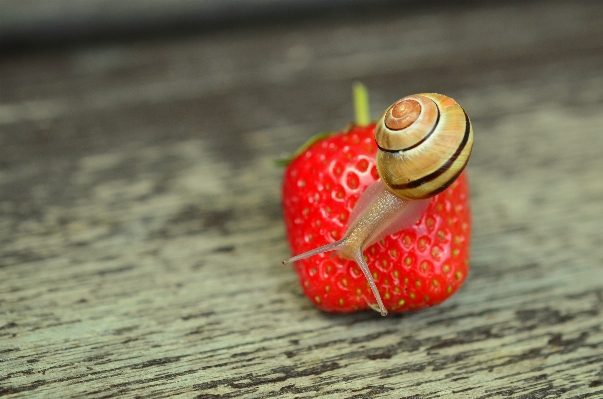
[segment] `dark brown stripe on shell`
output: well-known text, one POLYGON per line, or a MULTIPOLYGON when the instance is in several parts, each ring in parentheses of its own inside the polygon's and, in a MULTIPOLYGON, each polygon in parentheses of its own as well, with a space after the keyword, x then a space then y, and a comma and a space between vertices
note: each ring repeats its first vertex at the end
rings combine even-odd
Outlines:
POLYGON ((464 164, 457 174, 456 174, 450 179, 445 183, 436 189, 430 192, 429 196, 434 196, 442 192, 448 188, 462 173, 464 170, 469 160, 469 156, 468 156, 464 164))
MULTIPOLYGON (((421 140, 413 145, 402 149, 396 149, 392 150, 386 149, 382 147, 377 143, 378 148, 382 151, 391 153, 402 152, 410 150, 422 144, 426 140, 430 137, 437 127, 440 119, 440 109, 438 105, 435 101, 430 98, 426 97, 435 104, 437 111, 437 116, 436 121, 430 132, 421 140)), ((399 131, 404 129, 397 130, 392 129, 390 130, 399 131)), ((385 125, 385 120, 384 123, 385 125)))
MULTIPOLYGON (((456 160, 468 142, 471 130, 470 119, 462 107, 461 108, 464 113, 466 121, 466 127, 463 139, 461 143, 453 155, 449 158, 447 162, 435 171, 419 179, 403 184, 394 184, 390 185, 391 188, 397 190, 401 190, 418 187, 437 178, 448 170, 456 160)), ((458 173, 441 187, 433 191, 434 194, 442 191, 448 187, 462 172, 467 164, 468 158, 467 160, 458 173)))

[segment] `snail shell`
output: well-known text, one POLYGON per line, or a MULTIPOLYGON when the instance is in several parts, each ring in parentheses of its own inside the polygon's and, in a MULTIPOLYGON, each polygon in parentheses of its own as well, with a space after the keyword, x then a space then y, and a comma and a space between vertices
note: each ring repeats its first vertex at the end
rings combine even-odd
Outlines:
POLYGON ((429 198, 445 190, 463 171, 468 161, 473 146, 473 130, 469 118, 461 106, 452 98, 431 92, 403 97, 387 109, 377 123, 375 130, 375 138, 379 149, 377 155, 377 168, 382 181, 390 191, 400 198, 410 200, 429 198))

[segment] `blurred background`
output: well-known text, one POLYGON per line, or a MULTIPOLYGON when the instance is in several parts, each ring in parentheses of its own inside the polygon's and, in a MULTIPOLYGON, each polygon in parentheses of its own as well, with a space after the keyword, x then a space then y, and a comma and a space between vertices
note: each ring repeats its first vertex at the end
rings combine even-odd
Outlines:
MULTIPOLYGON (((127 39, 179 33, 191 33, 219 29, 233 29, 244 26, 268 24, 282 24, 299 18, 341 16, 351 13, 361 13, 380 8, 399 7, 417 7, 419 2, 383 0, 370 1, 366 0, 256 0, 252 1, 238 0, 133 0, 126 1, 112 0, 1 0, 2 14, 0 18, 0 37, 5 45, 23 47, 39 44, 54 44, 79 43, 91 40, 108 39, 127 39)), ((445 4, 447 1, 435 0, 430 5, 445 4)))

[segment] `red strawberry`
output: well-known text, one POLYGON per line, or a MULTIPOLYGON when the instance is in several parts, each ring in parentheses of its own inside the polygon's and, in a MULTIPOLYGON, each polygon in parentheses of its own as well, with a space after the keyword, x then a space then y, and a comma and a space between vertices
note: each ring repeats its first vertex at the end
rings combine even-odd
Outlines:
MULTIPOLYGON (((457 291, 467 276, 469 265, 470 214, 467 179, 464 172, 451 186, 431 199, 427 209, 414 226, 388 236, 368 248, 364 255, 386 309, 395 312, 420 309, 441 303, 457 291)), ((369 184, 379 179, 375 164, 376 145, 373 133, 375 124, 363 127, 353 127, 347 132, 339 133, 316 142, 299 154, 286 168, 283 186, 283 206, 288 238, 293 254, 298 254, 338 240, 345 234, 350 213, 359 197, 369 184)), ((342 258, 334 252, 323 253, 295 262, 295 267, 305 293, 316 306, 329 312, 351 312, 373 307, 376 300, 366 279, 356 262, 342 258)))

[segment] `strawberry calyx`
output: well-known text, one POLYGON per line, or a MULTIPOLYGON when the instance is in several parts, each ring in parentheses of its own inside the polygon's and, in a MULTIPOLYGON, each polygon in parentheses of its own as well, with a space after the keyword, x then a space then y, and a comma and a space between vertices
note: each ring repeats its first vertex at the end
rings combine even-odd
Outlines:
POLYGON ((291 162, 313 145, 318 142, 335 134, 337 132, 323 132, 313 136, 309 139, 292 154, 288 157, 276 159, 273 160, 273 164, 278 167, 284 167, 288 166, 291 162))
MULTIPOLYGON (((365 86, 361 83, 358 82, 353 85, 353 98, 355 118, 355 123, 350 123, 344 133, 347 133, 351 131, 356 127, 365 127, 371 124, 368 92, 365 86)), ((318 142, 340 132, 324 132, 314 135, 303 144, 292 154, 290 156, 273 160, 273 164, 278 167, 286 167, 296 158, 307 150, 313 145, 318 142)))

